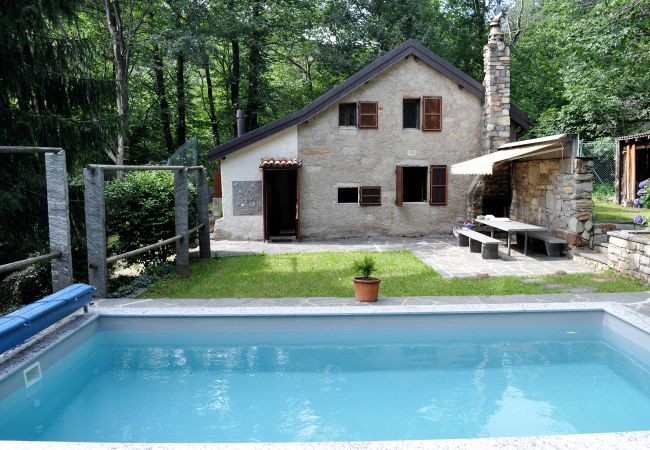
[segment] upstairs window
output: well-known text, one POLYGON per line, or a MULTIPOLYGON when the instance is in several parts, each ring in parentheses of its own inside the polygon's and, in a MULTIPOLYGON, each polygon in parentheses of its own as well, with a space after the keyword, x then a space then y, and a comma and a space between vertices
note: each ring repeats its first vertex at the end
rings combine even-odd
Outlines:
POLYGON ((357 109, 357 103, 343 103, 339 105, 339 126, 343 126, 356 127, 357 109))
POLYGON ((338 187, 338 204, 349 203, 358 203, 359 194, 358 193, 359 189, 356 187, 338 187))
POLYGON ((416 99, 403 99, 403 129, 419 129, 420 125, 420 98, 416 99))

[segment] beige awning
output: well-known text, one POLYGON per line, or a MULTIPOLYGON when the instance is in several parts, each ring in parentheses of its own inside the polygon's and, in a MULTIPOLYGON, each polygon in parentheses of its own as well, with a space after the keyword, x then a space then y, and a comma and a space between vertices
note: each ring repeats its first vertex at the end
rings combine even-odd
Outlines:
POLYGON ((571 156, 571 149, 565 149, 562 145, 557 142, 546 142, 538 144, 528 145, 517 148, 499 150, 489 154, 476 158, 452 165, 451 170, 451 174, 470 175, 491 175, 493 172, 493 166, 500 162, 519 160, 544 159, 551 159, 571 156))

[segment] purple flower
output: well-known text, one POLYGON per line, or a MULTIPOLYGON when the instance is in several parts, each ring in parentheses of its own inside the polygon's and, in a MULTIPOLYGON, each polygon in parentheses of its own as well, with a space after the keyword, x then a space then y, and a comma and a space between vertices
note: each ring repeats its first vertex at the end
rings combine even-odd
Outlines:
POLYGON ((635 198, 633 201, 633 205, 638 208, 640 208, 642 207, 641 200, 639 198, 635 198))
POLYGON ((638 196, 640 196, 644 195, 646 191, 642 188, 643 189, 639 189, 639 191, 637 193, 638 196))
POLYGON ((642 224, 644 220, 643 216, 639 215, 636 215, 633 220, 634 223, 638 225, 640 225, 642 224))
POLYGON ((647 179, 639 183, 639 188, 643 188, 648 184, 649 180, 647 179))

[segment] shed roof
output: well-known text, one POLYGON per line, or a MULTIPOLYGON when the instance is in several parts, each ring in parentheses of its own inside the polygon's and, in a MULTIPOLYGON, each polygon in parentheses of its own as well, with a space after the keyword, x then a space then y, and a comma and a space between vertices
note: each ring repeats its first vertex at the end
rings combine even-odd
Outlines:
MULTIPOLYGON (((236 151, 297 124, 308 120, 360 86, 408 56, 412 55, 453 81, 483 101, 484 97, 484 89, 483 85, 450 63, 434 53, 415 40, 408 40, 371 63, 332 89, 301 109, 273 122, 251 131, 215 147, 208 152, 207 158, 211 161, 222 158, 236 151)), ((527 129, 530 125, 528 117, 512 104, 509 112, 511 119, 522 127, 527 129)))
POLYGON ((616 141, 625 140, 635 139, 644 138, 650 138, 650 131, 632 135, 617 137, 615 139, 616 141))

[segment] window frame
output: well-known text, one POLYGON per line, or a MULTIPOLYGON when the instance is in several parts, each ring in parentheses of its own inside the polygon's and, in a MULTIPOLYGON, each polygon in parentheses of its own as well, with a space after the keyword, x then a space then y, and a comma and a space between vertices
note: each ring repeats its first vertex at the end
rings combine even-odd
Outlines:
POLYGON ((354 204, 359 205, 360 201, 360 196, 359 187, 351 186, 338 186, 337 189, 337 204, 342 205, 350 205, 354 204), (355 190, 356 192, 356 200, 354 201, 347 201, 341 202, 340 199, 340 190, 342 189, 355 190))
POLYGON ((340 127, 353 128, 351 127, 357 128, 358 103, 354 102, 349 102, 345 103, 339 103, 339 107, 338 126, 340 127), (346 111, 345 118, 344 122, 349 122, 350 117, 355 122, 352 124, 347 123, 341 124, 341 119, 342 107, 350 108, 353 111, 346 111))
POLYGON ((402 130, 418 130, 421 128, 422 102, 422 98, 420 97, 418 98, 403 98, 402 111, 402 130), (405 112, 406 111, 405 107, 406 103, 415 103, 416 107, 415 118, 415 127, 405 127, 405 112))

